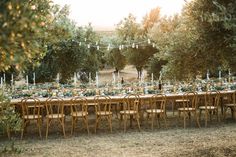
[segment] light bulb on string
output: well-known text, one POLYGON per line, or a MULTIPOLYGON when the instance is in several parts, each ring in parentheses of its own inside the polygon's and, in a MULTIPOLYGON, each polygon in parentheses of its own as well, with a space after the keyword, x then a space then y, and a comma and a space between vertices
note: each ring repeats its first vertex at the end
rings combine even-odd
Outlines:
POLYGON ((149 38, 148 40, 148 44, 152 43, 151 42, 149 38))
POLYGON ((84 41, 86 42, 87 40, 85 37, 84 41))
POLYGON ((79 42, 79 46, 81 46, 81 44, 83 43, 79 42))
POLYGON ((90 44, 87 45, 88 49, 90 49, 90 44))
POLYGON ((96 42, 96 45, 98 45, 98 42, 96 42))
POLYGON ((138 49, 138 45, 136 45, 136 49, 138 49))
POLYGON ((101 49, 99 48, 101 47, 97 46, 97 50, 101 49))
POLYGON ((110 49, 110 43, 107 48, 108 52, 110 49))
POLYGON ((120 51, 122 48, 120 44, 119 49, 120 51))
POLYGON ((155 47, 155 43, 153 43, 152 45, 153 49, 155 47))
POLYGON ((124 45, 121 45, 121 49, 124 49, 124 45))
POLYGON ((135 48, 135 44, 133 42, 132 47, 133 48, 135 48))

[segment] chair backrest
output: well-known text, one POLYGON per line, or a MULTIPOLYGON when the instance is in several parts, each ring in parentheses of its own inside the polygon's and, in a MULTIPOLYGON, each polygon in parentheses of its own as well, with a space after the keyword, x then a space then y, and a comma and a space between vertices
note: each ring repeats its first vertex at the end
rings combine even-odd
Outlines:
POLYGON ((59 117, 59 115, 63 115, 64 113, 64 108, 63 99, 56 97, 51 97, 47 99, 46 102, 46 109, 47 115, 57 114, 59 117))
POLYGON ((105 114, 110 112, 111 110, 111 98, 108 96, 98 95, 100 96, 96 96, 94 99, 95 107, 96 114, 97 113, 105 112, 105 114))
POLYGON ((74 97, 76 98, 72 98, 71 101, 71 113, 74 113, 76 116, 80 111, 82 114, 82 116, 87 113, 87 105, 88 107, 87 99, 84 97, 74 97))
POLYGON ((29 116, 33 117, 34 118, 38 117, 41 113, 42 104, 41 106, 40 101, 40 100, 36 98, 31 98, 32 97, 28 98, 25 98, 21 100, 21 105, 22 113, 23 117, 29 118, 29 116))
POLYGON ((198 106, 197 107, 198 101, 198 96, 196 92, 187 92, 183 94, 183 108, 195 108, 195 110, 198 106))
POLYGON ((233 97, 233 104, 236 105, 236 90, 235 90, 232 97, 233 97))
POLYGON ((128 94, 130 95, 126 95, 123 100, 123 104, 124 110, 131 110, 138 111, 139 109, 140 99, 139 95, 135 94, 128 94))
POLYGON ((207 93, 206 91, 205 98, 205 106, 213 106, 218 107, 220 99, 220 93, 217 91, 208 91, 207 93))
POLYGON ((156 94, 152 96, 149 102, 149 106, 148 109, 157 109, 164 110, 165 112, 166 99, 166 95, 164 94, 156 94))

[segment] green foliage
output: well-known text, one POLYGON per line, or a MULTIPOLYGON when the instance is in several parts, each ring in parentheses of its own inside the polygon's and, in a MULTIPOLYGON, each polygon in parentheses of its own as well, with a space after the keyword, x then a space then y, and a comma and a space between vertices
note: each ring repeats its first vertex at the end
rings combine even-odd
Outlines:
POLYGON ((21 128, 22 121, 19 114, 16 112, 15 111, 15 107, 10 104, 10 100, 6 97, 2 91, 0 91, 0 132, 11 131, 19 131, 21 128))
POLYGON ((15 146, 15 142, 14 141, 10 141, 12 142, 8 144, 10 145, 6 145, 2 148, 4 149, 0 149, 0 157, 3 153, 5 157, 6 156, 7 156, 15 154, 20 154, 23 150, 20 148, 15 146))
POLYGON ((157 52, 157 50, 151 46, 146 42, 142 43, 144 44, 132 45, 137 42, 135 41, 143 41, 147 40, 146 37, 145 30, 146 32, 149 27, 151 27, 150 23, 148 23, 147 19, 145 20, 144 18, 144 21, 147 26, 143 30, 141 26, 141 25, 136 22, 136 18, 131 14, 129 14, 127 18, 125 18, 117 25, 117 29, 116 29, 118 37, 121 39, 122 43, 127 44, 131 46, 131 44, 133 48, 128 48, 124 50, 124 53, 126 58, 128 62, 136 67, 138 74, 140 74, 148 62, 151 56, 152 58, 153 54, 157 52))
POLYGON ((13 64, 18 69, 24 67, 25 61, 32 62, 36 59, 41 57, 44 47, 42 46, 43 44, 40 39, 45 38, 47 34, 45 30, 50 22, 51 17, 50 12, 51 7, 50 4, 50 0, 34 0, 30 1, 26 0, 4 0, 0 2, 0 43, 2 43, 0 46, 0 71, 9 69, 13 64))
POLYGON ((153 76, 155 80, 159 79, 160 75, 160 71, 161 71, 163 66, 167 64, 167 61, 162 59, 159 57, 159 53, 158 53, 156 54, 155 54, 153 58, 151 58, 148 64, 148 66, 147 70, 149 75, 150 75, 150 77, 153 72, 153 76))
MULTIPOLYGON (((35 67, 32 66, 32 64, 28 64, 27 69, 24 73, 24 75, 32 76, 34 71, 36 74, 36 82, 51 82, 55 80, 57 73, 60 73, 60 83, 66 83, 74 74, 74 72, 80 72, 82 76, 81 78, 86 81, 88 77, 88 72, 92 73, 92 77, 95 77, 95 72, 102 66, 103 58, 104 60, 102 51, 97 51, 96 47, 87 48, 88 44, 94 44, 99 39, 93 30, 91 25, 89 25, 84 28, 79 27, 79 28, 75 26, 75 23, 68 18, 68 5, 60 9, 56 5, 53 11, 54 15, 54 19, 49 29, 50 31, 49 37, 47 41, 45 41, 47 44, 46 55, 39 61, 39 65, 35 67)), ((32 82, 32 79, 29 81, 32 82)))
POLYGON ((127 63, 126 58, 118 48, 114 48, 109 52, 108 52, 106 57, 108 61, 109 65, 110 65, 115 68, 116 73, 117 72, 125 68, 126 63, 126 61, 127 63))
POLYGON ((205 76, 207 69, 209 69, 211 74, 216 73, 220 67, 223 71, 229 68, 235 69, 236 52, 234 48, 235 38, 235 20, 233 17, 236 17, 235 12, 236 5, 234 1, 217 0, 213 1, 209 0, 196 0, 188 3, 184 9, 181 16, 176 16, 169 18, 165 17, 155 24, 153 28, 149 32, 149 36, 158 44, 160 51, 160 56, 156 57, 169 61, 163 68, 164 73, 165 71, 165 77, 171 79, 175 78, 179 80, 188 80, 195 79, 196 75, 200 75, 205 76), (225 17, 232 17, 232 18, 228 19, 225 17))

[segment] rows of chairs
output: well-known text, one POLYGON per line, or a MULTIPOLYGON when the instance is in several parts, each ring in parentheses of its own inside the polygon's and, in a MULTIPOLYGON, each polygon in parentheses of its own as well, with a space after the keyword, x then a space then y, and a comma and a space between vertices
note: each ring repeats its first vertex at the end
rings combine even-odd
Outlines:
MULTIPOLYGON (((69 114, 71 118, 71 135, 74 131, 79 119, 82 119, 83 122, 88 134, 90 132, 89 128, 88 119, 89 114, 88 109, 89 104, 85 97, 76 97, 71 99, 70 104, 64 104, 63 99, 56 97, 52 97, 47 99, 45 105, 42 105, 37 98, 26 98, 21 101, 22 113, 23 125, 22 127, 21 138, 23 138, 24 133, 31 120, 36 121, 40 137, 42 137, 41 130, 42 124, 45 116, 46 122, 46 140, 48 136, 49 127, 53 121, 58 121, 62 129, 63 134, 65 138, 65 116, 66 118, 65 109, 65 105, 70 107, 70 111, 69 114), (46 113, 44 112, 46 109, 46 113)), ((155 121, 160 128, 160 119, 164 120, 165 127, 167 127, 166 118, 167 118, 166 105, 166 96, 163 94, 158 94, 154 95, 150 98, 148 102, 141 102, 140 96, 135 94, 131 94, 124 97, 122 102, 120 106, 121 108, 119 112, 120 118, 120 124, 124 123, 123 124, 124 132, 126 132, 128 121, 129 119, 132 126, 132 121, 135 120, 137 124, 139 131, 141 130, 140 125, 140 121, 141 117, 146 116, 148 121, 151 121, 151 128, 153 129, 155 121)), ((216 116, 216 120, 220 121, 219 115, 219 111, 220 95, 218 92, 207 92, 204 97, 200 99, 197 93, 193 92, 184 93, 182 99, 177 100, 179 104, 178 109, 178 119, 183 118, 184 128, 186 127, 186 119, 191 120, 191 116, 193 115, 197 126, 200 127, 200 120, 204 115, 205 123, 206 127, 210 118, 211 121, 212 116, 216 116)), ((112 102, 110 96, 96 96, 94 99, 94 104, 92 104, 95 108, 95 117, 94 132, 96 133, 100 125, 103 120, 107 121, 109 126, 110 132, 112 132, 112 119, 113 115, 112 108, 112 102)), ((227 109, 230 108, 235 118, 236 106, 235 101, 236 95, 236 91, 233 95, 228 98, 228 102, 224 106, 224 117, 225 117, 227 109)))

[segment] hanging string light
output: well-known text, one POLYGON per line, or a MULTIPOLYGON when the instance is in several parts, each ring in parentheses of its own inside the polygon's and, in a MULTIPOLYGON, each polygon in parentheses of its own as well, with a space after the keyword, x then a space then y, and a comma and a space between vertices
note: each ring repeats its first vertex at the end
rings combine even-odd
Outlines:
POLYGON ((121 44, 119 47, 119 50, 123 49, 122 48, 121 44))
POLYGON ((92 43, 88 43, 88 42, 87 38, 84 38, 84 42, 83 41, 80 41, 78 42, 79 46, 82 46, 83 44, 84 43, 84 45, 87 45, 87 48, 90 49, 92 47, 98 50, 102 50, 105 49, 109 51, 112 48, 119 48, 117 49, 122 50, 126 48, 132 48, 139 49, 140 46, 151 45, 152 45, 153 48, 157 48, 157 45, 149 39, 145 39, 141 41, 136 42, 134 41, 130 43, 130 42, 125 43, 127 44, 116 45, 112 45, 112 43, 103 43, 96 41, 93 45, 92 43), (87 40, 87 44, 86 42, 87 40))
POLYGON ((135 44, 133 42, 132 47, 133 48, 135 48, 135 44))
POLYGON ((152 47, 155 48, 155 43, 154 44, 153 42, 152 47))

